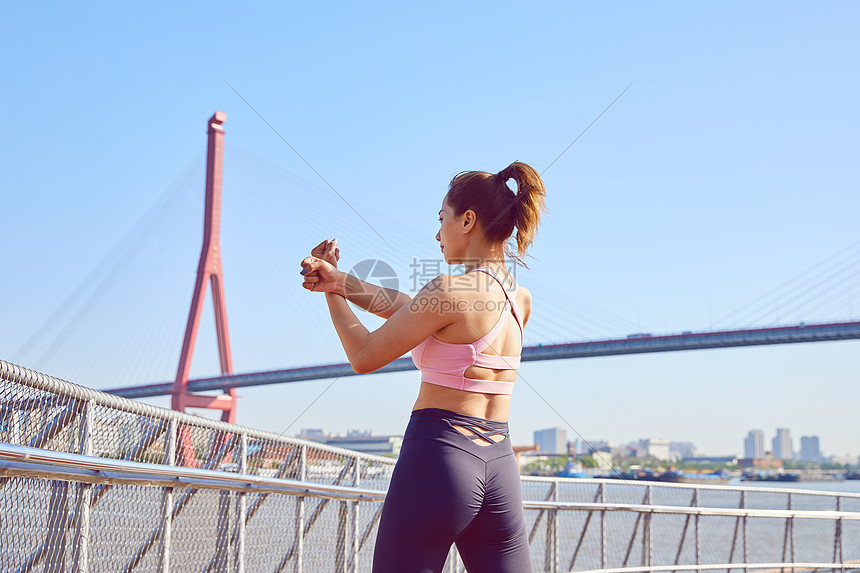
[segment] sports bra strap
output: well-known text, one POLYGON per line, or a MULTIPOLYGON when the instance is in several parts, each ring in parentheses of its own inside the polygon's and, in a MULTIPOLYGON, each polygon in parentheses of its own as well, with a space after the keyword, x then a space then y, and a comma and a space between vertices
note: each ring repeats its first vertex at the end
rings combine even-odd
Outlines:
POLYGON ((492 277, 499 283, 502 288, 506 298, 505 306, 502 314, 499 320, 490 332, 476 342, 475 344, 477 352, 481 352, 488 347, 501 331, 503 318, 508 309, 512 310, 521 333, 521 340, 523 340, 524 334, 523 327, 518 306, 515 297, 519 290, 519 286, 514 280, 514 289, 513 296, 509 295, 508 290, 504 284, 492 270, 487 267, 483 266, 473 269, 473 271, 482 271, 492 277), (482 348, 477 348, 479 344, 482 348))

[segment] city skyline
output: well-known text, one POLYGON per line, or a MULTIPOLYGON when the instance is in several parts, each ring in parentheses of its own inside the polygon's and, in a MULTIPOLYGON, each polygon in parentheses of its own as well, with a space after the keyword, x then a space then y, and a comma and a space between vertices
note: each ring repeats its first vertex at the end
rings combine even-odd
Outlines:
MULTIPOLYGON (((695 448, 695 444, 686 440, 660 437, 639 438, 616 442, 608 440, 583 440, 578 437, 569 438, 565 428, 557 427, 551 427, 533 430, 531 444, 514 442, 513 446, 542 445, 540 452, 549 452, 555 455, 564 455, 571 444, 580 455, 586 455, 591 449, 598 450, 605 448, 644 448, 657 459, 670 460, 669 452, 679 454, 677 459, 690 459, 711 457, 764 458, 773 451, 762 448, 760 455, 749 456, 745 446, 751 434, 757 436, 763 441, 765 435, 763 430, 749 430, 740 453, 734 452, 702 452, 695 448)), ((834 458, 845 458, 851 460, 852 465, 860 465, 860 455, 853 451, 839 452, 831 452, 821 449, 819 436, 801 436, 801 445, 791 458, 778 458, 786 461, 819 462, 834 458)), ((294 435, 301 438, 339 438, 359 436, 387 437, 394 436, 402 437, 402 434, 375 434, 372 429, 348 429, 343 432, 331 431, 325 428, 303 428, 294 435)), ((790 432, 790 428, 775 428, 774 433, 774 441, 781 430, 790 432)))

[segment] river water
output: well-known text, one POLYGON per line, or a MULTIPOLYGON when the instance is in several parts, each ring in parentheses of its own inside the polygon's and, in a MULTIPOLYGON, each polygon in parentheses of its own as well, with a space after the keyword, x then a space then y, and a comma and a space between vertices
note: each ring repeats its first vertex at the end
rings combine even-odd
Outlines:
POLYGON ((789 482, 755 481, 742 481, 738 478, 733 478, 728 484, 747 487, 765 487, 822 491, 846 493, 856 493, 860 494, 860 480, 837 480, 831 481, 789 482))

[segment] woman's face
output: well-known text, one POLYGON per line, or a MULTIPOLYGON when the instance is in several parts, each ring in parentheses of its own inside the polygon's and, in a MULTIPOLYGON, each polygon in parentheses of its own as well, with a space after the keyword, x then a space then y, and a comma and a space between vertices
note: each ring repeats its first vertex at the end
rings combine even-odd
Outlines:
POLYGON ((468 245, 469 232, 474 226, 474 211, 468 210, 459 216, 455 216, 453 208, 444 199, 439 213, 440 229, 436 236, 447 264, 459 264, 463 262, 465 251, 468 245))
POLYGON ((454 216, 453 209, 443 200, 442 207, 439 213, 440 229, 436 236, 436 240, 440 242, 440 247, 447 264, 452 264, 452 257, 456 256, 457 247, 455 230, 459 218, 454 216))

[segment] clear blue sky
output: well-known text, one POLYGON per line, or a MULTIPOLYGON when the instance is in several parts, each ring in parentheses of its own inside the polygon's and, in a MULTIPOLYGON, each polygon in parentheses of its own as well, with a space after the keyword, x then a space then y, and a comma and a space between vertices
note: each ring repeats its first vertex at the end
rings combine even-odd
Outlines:
MULTIPOLYGON (((403 3, 228 6, 209 3, 7 5, 2 27, 0 173, 3 205, 0 356, 94 388, 171 380, 175 372, 200 245, 206 119, 218 108, 227 113, 223 235, 228 309, 237 372, 344 360, 322 298, 301 290, 297 263, 321 239, 339 237, 343 269, 372 256, 389 262, 408 291, 411 260, 437 257, 436 213, 451 175, 466 168, 496 171, 517 158, 543 170, 632 82, 629 91, 545 173, 549 212, 537 236, 530 268, 518 276, 536 297, 528 344, 723 327, 852 319, 860 314, 856 248, 796 280, 792 279, 858 241, 860 122, 858 4, 846 2, 599 3, 437 3, 424 7, 403 3), (380 238, 280 140, 224 82, 230 82, 384 238, 380 238), (748 312, 731 314, 777 288, 748 312)), ((826 454, 858 452, 859 347, 857 341, 523 364, 510 421, 515 443, 529 443, 535 429, 559 426, 587 437, 622 442, 650 436, 692 441, 707 454, 739 453, 747 429, 789 427, 795 437, 818 434, 826 454)), ((402 433, 418 387, 417 372, 340 379, 288 430, 370 428, 376 433, 402 433)), ((330 382, 317 382, 243 390, 238 422, 282 432, 330 382)), ((201 376, 218 372, 208 308, 191 374, 201 376)))

